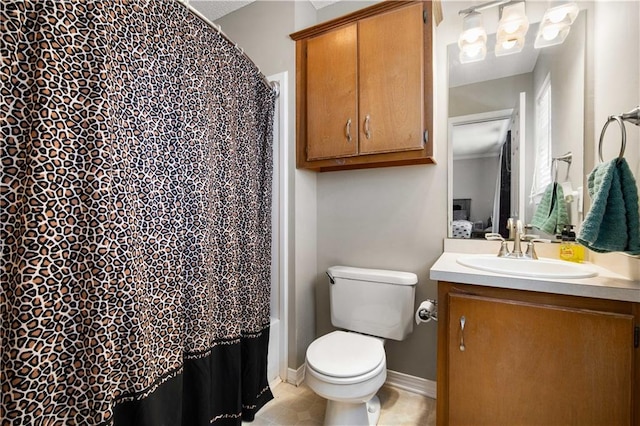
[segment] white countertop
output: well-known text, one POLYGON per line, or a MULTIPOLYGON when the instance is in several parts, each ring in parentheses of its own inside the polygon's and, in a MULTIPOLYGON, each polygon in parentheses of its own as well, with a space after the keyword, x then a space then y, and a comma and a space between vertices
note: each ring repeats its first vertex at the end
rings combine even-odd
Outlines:
POLYGON ((640 282, 632 280, 594 264, 588 264, 589 268, 598 272, 598 277, 577 279, 557 279, 522 277, 483 271, 461 265, 455 260, 461 256, 468 256, 468 253, 444 252, 430 269, 430 279, 435 280, 466 284, 472 284, 493 287, 561 294, 640 303, 640 282))

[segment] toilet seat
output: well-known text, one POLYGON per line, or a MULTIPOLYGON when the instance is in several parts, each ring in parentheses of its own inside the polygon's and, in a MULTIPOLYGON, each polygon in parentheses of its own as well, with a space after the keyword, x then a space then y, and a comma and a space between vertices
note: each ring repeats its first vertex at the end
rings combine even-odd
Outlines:
POLYGON ((321 376, 326 382, 339 384, 355 383, 366 380, 377 375, 386 368, 386 358, 384 348, 381 340, 374 337, 341 331, 334 331, 315 340, 308 348, 306 354, 307 367, 311 369, 316 376, 321 376))

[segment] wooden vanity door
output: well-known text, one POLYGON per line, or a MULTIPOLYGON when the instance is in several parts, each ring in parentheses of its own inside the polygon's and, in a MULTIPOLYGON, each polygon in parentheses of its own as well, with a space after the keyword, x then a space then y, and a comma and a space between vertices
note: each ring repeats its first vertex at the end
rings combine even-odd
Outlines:
POLYGON ((423 39, 423 32, 432 30, 423 22, 423 6, 419 1, 410 6, 359 21, 358 39, 359 47, 359 132, 359 153, 365 154, 413 150, 424 149, 424 44, 417 42, 423 39))
POLYGON ((358 153, 357 67, 357 25, 355 23, 309 39, 307 43, 307 118, 307 148, 306 157, 307 161, 350 156, 358 153))
POLYGON ((449 343, 448 348, 448 425, 629 425, 631 421, 633 367, 633 317, 629 315, 557 307, 473 296, 450 294, 449 299, 448 332, 449 343), (464 331, 460 325, 464 316, 464 331))

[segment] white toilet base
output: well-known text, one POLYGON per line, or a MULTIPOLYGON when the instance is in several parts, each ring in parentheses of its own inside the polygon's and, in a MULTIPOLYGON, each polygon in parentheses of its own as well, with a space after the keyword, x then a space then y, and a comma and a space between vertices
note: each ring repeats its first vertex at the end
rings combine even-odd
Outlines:
POLYGON ((371 400, 365 403, 353 403, 331 400, 327 401, 325 416, 324 425, 329 426, 375 426, 380 416, 381 405, 378 397, 374 395, 371 400))

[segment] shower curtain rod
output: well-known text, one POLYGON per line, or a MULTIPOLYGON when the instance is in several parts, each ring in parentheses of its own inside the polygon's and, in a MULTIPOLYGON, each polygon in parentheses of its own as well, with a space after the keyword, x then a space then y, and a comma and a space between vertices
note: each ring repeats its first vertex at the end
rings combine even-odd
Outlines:
POLYGON ((271 82, 267 79, 265 75, 261 73, 260 69, 246 53, 223 32, 220 25, 217 25, 212 22, 200 12, 194 8, 189 4, 189 0, 175 0, 180 4, 187 8, 191 13, 195 15, 206 24, 215 30, 230 43, 234 45, 236 49, 256 67, 262 78, 262 80, 266 86, 275 92, 275 96, 278 97, 279 95, 279 86, 277 82, 271 82))

